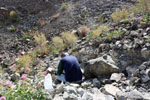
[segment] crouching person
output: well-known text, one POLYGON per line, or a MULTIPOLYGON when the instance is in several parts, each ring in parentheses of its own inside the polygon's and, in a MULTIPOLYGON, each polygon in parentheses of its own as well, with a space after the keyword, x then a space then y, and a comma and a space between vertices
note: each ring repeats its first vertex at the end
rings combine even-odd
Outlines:
POLYGON ((74 56, 69 56, 65 53, 62 53, 61 56, 62 59, 60 61, 58 65, 57 76, 58 74, 57 80, 65 82, 78 82, 82 80, 82 73, 80 67, 80 65, 76 57, 74 56), (64 70, 64 75, 63 73, 64 70))

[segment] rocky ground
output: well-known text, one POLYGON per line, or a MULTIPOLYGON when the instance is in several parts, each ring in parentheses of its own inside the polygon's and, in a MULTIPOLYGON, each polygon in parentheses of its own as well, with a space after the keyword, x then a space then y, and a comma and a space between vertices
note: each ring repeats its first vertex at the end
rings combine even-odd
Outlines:
MULTIPOLYGON (((128 0, 63 0, 11 0, 0 0, 0 7, 4 7, 6 11, 15 10, 19 15, 20 22, 16 24, 8 23, 0 24, 0 65, 5 72, 6 73, 0 76, 3 80, 14 80, 18 78, 16 74, 12 71, 10 66, 14 65, 15 60, 14 56, 18 56, 22 51, 26 52, 35 47, 35 44, 30 40, 24 39, 21 34, 21 31, 28 30, 37 29, 45 34, 48 40, 50 40, 52 36, 59 35, 61 32, 73 30, 76 31, 80 26, 85 25, 91 28, 91 29, 99 25, 98 19, 100 15, 105 17, 105 22, 112 27, 116 27, 122 30, 124 30, 124 34, 120 37, 115 36, 109 41, 104 40, 100 42, 96 39, 88 41, 84 38, 77 40, 77 46, 75 50, 69 50, 68 53, 75 52, 78 59, 84 72, 84 78, 81 84, 70 83, 62 84, 57 85, 53 84, 54 90, 48 92, 47 100, 150 100, 150 39, 150 25, 145 25, 140 23, 140 17, 135 18, 131 22, 125 23, 121 23, 117 25, 111 22, 110 17, 111 13, 117 8, 123 7, 123 6, 127 8, 135 2, 128 0), (61 6, 64 2, 68 2, 68 9, 62 12, 61 6), (14 33, 7 29, 12 25, 14 25, 16 29, 14 33), (40 24, 43 20, 44 24, 40 24)), ((41 58, 42 62, 41 66, 42 66, 44 71, 56 72, 58 62, 60 58, 56 56, 49 54, 41 58)))

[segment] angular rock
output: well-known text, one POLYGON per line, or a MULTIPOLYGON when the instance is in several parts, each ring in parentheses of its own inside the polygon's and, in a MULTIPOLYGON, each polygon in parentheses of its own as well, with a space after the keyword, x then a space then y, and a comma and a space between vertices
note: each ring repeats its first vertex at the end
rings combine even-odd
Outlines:
POLYGON ((138 69, 134 66, 129 66, 127 67, 126 68, 126 72, 127 72, 129 77, 133 75, 132 74, 138 69))
POLYGON ((76 95, 72 93, 71 94, 67 92, 64 92, 63 96, 64 100, 78 100, 78 99, 77 95, 76 95))
POLYGON ((78 88, 77 91, 78 94, 80 94, 80 96, 84 96, 83 95, 85 91, 83 88, 78 88))
POLYGON ((117 82, 121 80, 122 78, 122 77, 126 76, 122 73, 113 73, 110 78, 110 80, 115 80, 117 82))
POLYGON ((143 58, 148 58, 150 55, 150 51, 146 48, 144 48, 141 50, 141 54, 143 58))
POLYGON ((65 86, 64 89, 65 92, 77 94, 76 88, 71 86, 65 86))
POLYGON ((106 95, 102 93, 98 93, 93 95, 93 100, 115 100, 114 97, 113 97, 110 95, 106 95))
POLYGON ((138 32, 134 31, 132 31, 131 30, 130 35, 134 37, 134 36, 138 36, 138 32))
POLYGON ((117 93, 116 99, 119 100, 150 100, 146 98, 148 97, 142 94, 142 93, 137 90, 133 90, 130 92, 120 92, 122 91, 118 92, 117 93))
POLYGON ((86 81, 85 81, 81 84, 82 88, 87 88, 92 86, 92 82, 88 80, 86 81))
POLYGON ((92 89, 93 93, 92 91, 93 95, 92 93, 93 99, 94 100, 114 100, 114 97, 110 95, 106 95, 101 92, 100 91, 99 89, 95 88, 92 89))
POLYGON ((85 66, 84 67, 84 74, 86 78, 99 77, 97 76, 106 75, 111 75, 109 74, 120 72, 119 66, 118 68, 115 64, 115 63, 111 57, 112 56, 105 55, 107 56, 100 57, 95 59, 89 60, 85 66))
POLYGON ((95 87, 100 88, 101 84, 99 80, 95 78, 94 80, 93 78, 93 86, 95 87))
POLYGON ((59 84, 56 88, 56 93, 59 94, 57 93, 62 93, 64 90, 64 84, 60 83, 62 84, 59 84))
POLYGON ((105 91, 104 90, 105 94, 113 95, 111 96, 116 96, 117 92, 121 92, 122 91, 118 88, 112 85, 108 84, 107 83, 104 87, 105 91))
POLYGON ((85 92, 82 97, 81 100, 94 100, 92 94, 88 92, 85 92))

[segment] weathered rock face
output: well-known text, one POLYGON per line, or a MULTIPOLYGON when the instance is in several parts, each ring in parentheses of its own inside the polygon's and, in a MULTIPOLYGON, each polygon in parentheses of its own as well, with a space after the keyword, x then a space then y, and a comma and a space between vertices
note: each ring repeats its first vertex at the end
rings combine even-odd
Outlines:
POLYGON ((111 75, 112 73, 119 72, 120 71, 119 67, 115 65, 115 63, 110 56, 107 55, 105 56, 94 59, 88 61, 84 67, 84 74, 86 78, 99 77, 97 76, 107 75, 111 75))
POLYGON ((116 95, 117 100, 149 100, 149 97, 147 96, 150 96, 149 94, 145 94, 144 92, 144 94, 140 92, 137 90, 133 90, 130 92, 120 92, 122 91, 118 92, 117 93, 117 97, 116 95))

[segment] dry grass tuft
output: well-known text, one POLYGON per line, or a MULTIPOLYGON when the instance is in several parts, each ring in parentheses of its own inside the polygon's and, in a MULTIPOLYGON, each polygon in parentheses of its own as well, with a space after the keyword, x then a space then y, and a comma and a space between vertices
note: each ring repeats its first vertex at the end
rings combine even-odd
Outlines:
POLYGON ((57 37, 53 37, 52 40, 53 44, 56 46, 60 47, 64 45, 63 40, 61 37, 55 36, 57 37))
POLYGON ((129 14, 130 15, 128 11, 125 9, 121 10, 117 8, 115 12, 114 13, 113 12, 111 16, 113 20, 113 21, 117 23, 124 19, 128 18, 129 14))
POLYGON ((100 25, 102 26, 98 27, 94 30, 93 30, 89 36, 90 39, 93 39, 99 37, 102 32, 106 32, 109 31, 109 27, 106 25, 100 25))
POLYGON ((89 28, 86 26, 81 26, 79 29, 81 33, 80 37, 84 37, 85 36, 89 33, 90 33, 90 28, 89 28))
POLYGON ((69 33, 71 32, 65 32, 63 33, 62 34, 62 38, 64 42, 66 47, 69 47, 74 48, 76 45, 77 40, 78 40, 77 36, 74 36, 76 35, 69 33))
POLYGON ((34 37, 34 42, 37 44, 41 46, 42 45, 46 45, 47 41, 45 35, 41 33, 39 34, 35 34, 34 37))

